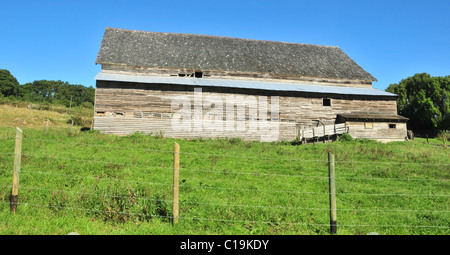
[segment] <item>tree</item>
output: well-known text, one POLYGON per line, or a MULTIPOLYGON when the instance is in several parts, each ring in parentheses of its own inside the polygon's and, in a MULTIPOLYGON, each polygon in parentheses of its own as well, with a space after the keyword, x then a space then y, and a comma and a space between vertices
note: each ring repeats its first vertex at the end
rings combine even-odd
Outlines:
POLYGON ((95 89, 91 87, 86 87, 82 85, 72 85, 67 82, 59 81, 42 80, 38 80, 31 83, 28 83, 21 86, 23 98, 30 101, 37 102, 57 103, 67 106, 65 107, 84 105, 93 105, 95 96, 95 89), (86 102, 91 104, 82 104, 86 102))
POLYGON ((15 96, 15 97, 19 96, 19 84, 17 80, 9 71, 4 69, 0 69, 0 95, 2 95, 6 97, 11 96, 15 96))
POLYGON ((82 85, 72 85, 67 82, 48 80, 36 80, 31 83, 27 83, 20 86, 17 80, 8 70, 0 69, 0 97, 3 96, 8 97, 12 96, 22 100, 26 100, 32 102, 63 104, 67 107, 74 106, 92 107, 94 105, 95 93, 95 89, 92 87, 86 87, 82 85))
POLYGON ((450 76, 442 77, 432 77, 426 73, 420 73, 408 78, 401 80, 399 84, 392 84, 385 90, 398 95, 397 106, 399 114, 409 118, 408 127, 417 133, 426 133, 434 135, 440 130, 446 130, 450 129, 450 76))
POLYGON ((47 102, 52 103, 56 98, 59 88, 63 82, 61 81, 38 80, 31 83, 28 83, 21 86, 21 94, 24 98, 24 99, 36 102, 47 102))

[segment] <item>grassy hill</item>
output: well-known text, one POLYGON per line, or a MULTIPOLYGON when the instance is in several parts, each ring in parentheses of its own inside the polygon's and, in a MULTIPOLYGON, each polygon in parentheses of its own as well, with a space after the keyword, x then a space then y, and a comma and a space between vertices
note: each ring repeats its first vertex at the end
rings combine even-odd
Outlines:
POLYGON ((52 104, 42 104, 23 101, 12 101, 4 98, 0 98, 0 127, 18 127, 29 128, 48 127, 67 127, 71 120, 74 119, 74 124, 89 127, 93 117, 93 109, 84 107, 66 107, 62 105, 52 104))
POLYGON ((356 235, 374 232, 381 234, 419 234, 446 235, 450 234, 450 176, 449 149, 438 139, 408 141, 384 144, 367 140, 342 141, 294 146, 289 142, 269 143, 247 142, 236 139, 204 139, 184 140, 137 134, 122 137, 105 135, 93 131, 81 132, 78 125, 71 130, 67 123, 75 115, 87 121, 91 114, 89 109, 77 109, 53 106, 32 108, 25 105, 0 105, 0 218, 0 234, 66 234, 73 231, 83 234, 270 234, 329 235, 329 203, 327 153, 332 152, 336 159, 336 178, 338 234, 356 235), (23 120, 22 127, 24 133, 18 209, 15 216, 9 210, 14 156, 15 126, 20 125, 19 119, 23 120), (180 219, 178 224, 172 225, 173 142, 180 143, 180 219), (46 128, 46 119, 51 119, 51 125, 46 128))

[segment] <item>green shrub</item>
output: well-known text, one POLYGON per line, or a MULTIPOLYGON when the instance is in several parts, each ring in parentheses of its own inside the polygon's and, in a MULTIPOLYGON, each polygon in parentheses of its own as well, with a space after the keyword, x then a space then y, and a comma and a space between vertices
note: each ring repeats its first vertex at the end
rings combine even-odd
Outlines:
POLYGON ((444 131, 440 131, 438 135, 438 137, 442 140, 450 141, 450 132, 446 130, 442 130, 444 131))
POLYGON ((80 126, 89 127, 91 124, 91 120, 89 118, 78 115, 74 115, 66 122, 70 125, 73 119, 73 125, 80 126))
POLYGON ((342 134, 339 138, 339 141, 345 142, 352 141, 353 139, 353 137, 347 133, 342 134))
POLYGON ((235 137, 231 138, 227 138, 226 141, 227 139, 230 144, 234 144, 235 145, 240 143, 243 142, 241 138, 235 137))
POLYGON ((293 145, 300 145, 301 143, 301 139, 300 141, 299 137, 297 137, 291 141, 290 144, 293 145))

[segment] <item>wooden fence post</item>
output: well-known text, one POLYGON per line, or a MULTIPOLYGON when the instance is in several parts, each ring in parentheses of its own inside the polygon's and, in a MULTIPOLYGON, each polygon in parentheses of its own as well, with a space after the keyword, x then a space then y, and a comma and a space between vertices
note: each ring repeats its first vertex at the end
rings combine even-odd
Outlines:
POLYGON ((15 215, 16 211, 18 198, 19 178, 21 161, 23 132, 20 128, 16 128, 15 152, 14 160, 13 179, 12 189, 11 193, 10 204, 10 209, 15 215))
POLYGON ((180 147, 178 143, 174 143, 174 167, 173 172, 174 170, 173 183, 173 222, 174 224, 178 223, 179 215, 179 157, 180 147))
POLYGON ((330 233, 332 234, 336 234, 337 230, 337 221, 336 206, 336 202, 335 181, 335 171, 334 156, 333 154, 329 152, 328 155, 329 176, 329 189, 330 209, 330 233))

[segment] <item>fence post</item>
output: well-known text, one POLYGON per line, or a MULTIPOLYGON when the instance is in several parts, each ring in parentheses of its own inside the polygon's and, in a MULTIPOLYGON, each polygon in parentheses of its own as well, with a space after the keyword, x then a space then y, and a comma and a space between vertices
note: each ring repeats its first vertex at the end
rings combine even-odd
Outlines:
POLYGON ((21 161, 23 132, 20 128, 16 128, 15 152, 14 160, 13 179, 12 189, 11 193, 10 204, 10 209, 15 215, 16 211, 18 198, 19 178, 21 161))
POLYGON ((334 156, 333 154, 329 152, 328 155, 329 177, 329 188, 330 210, 330 233, 332 234, 336 234, 337 230, 337 221, 336 206, 336 202, 335 181, 335 169, 334 156))
POLYGON ((174 163, 173 190, 173 222, 174 224, 178 223, 179 215, 179 156, 180 148, 179 144, 175 142, 174 147, 174 163))

